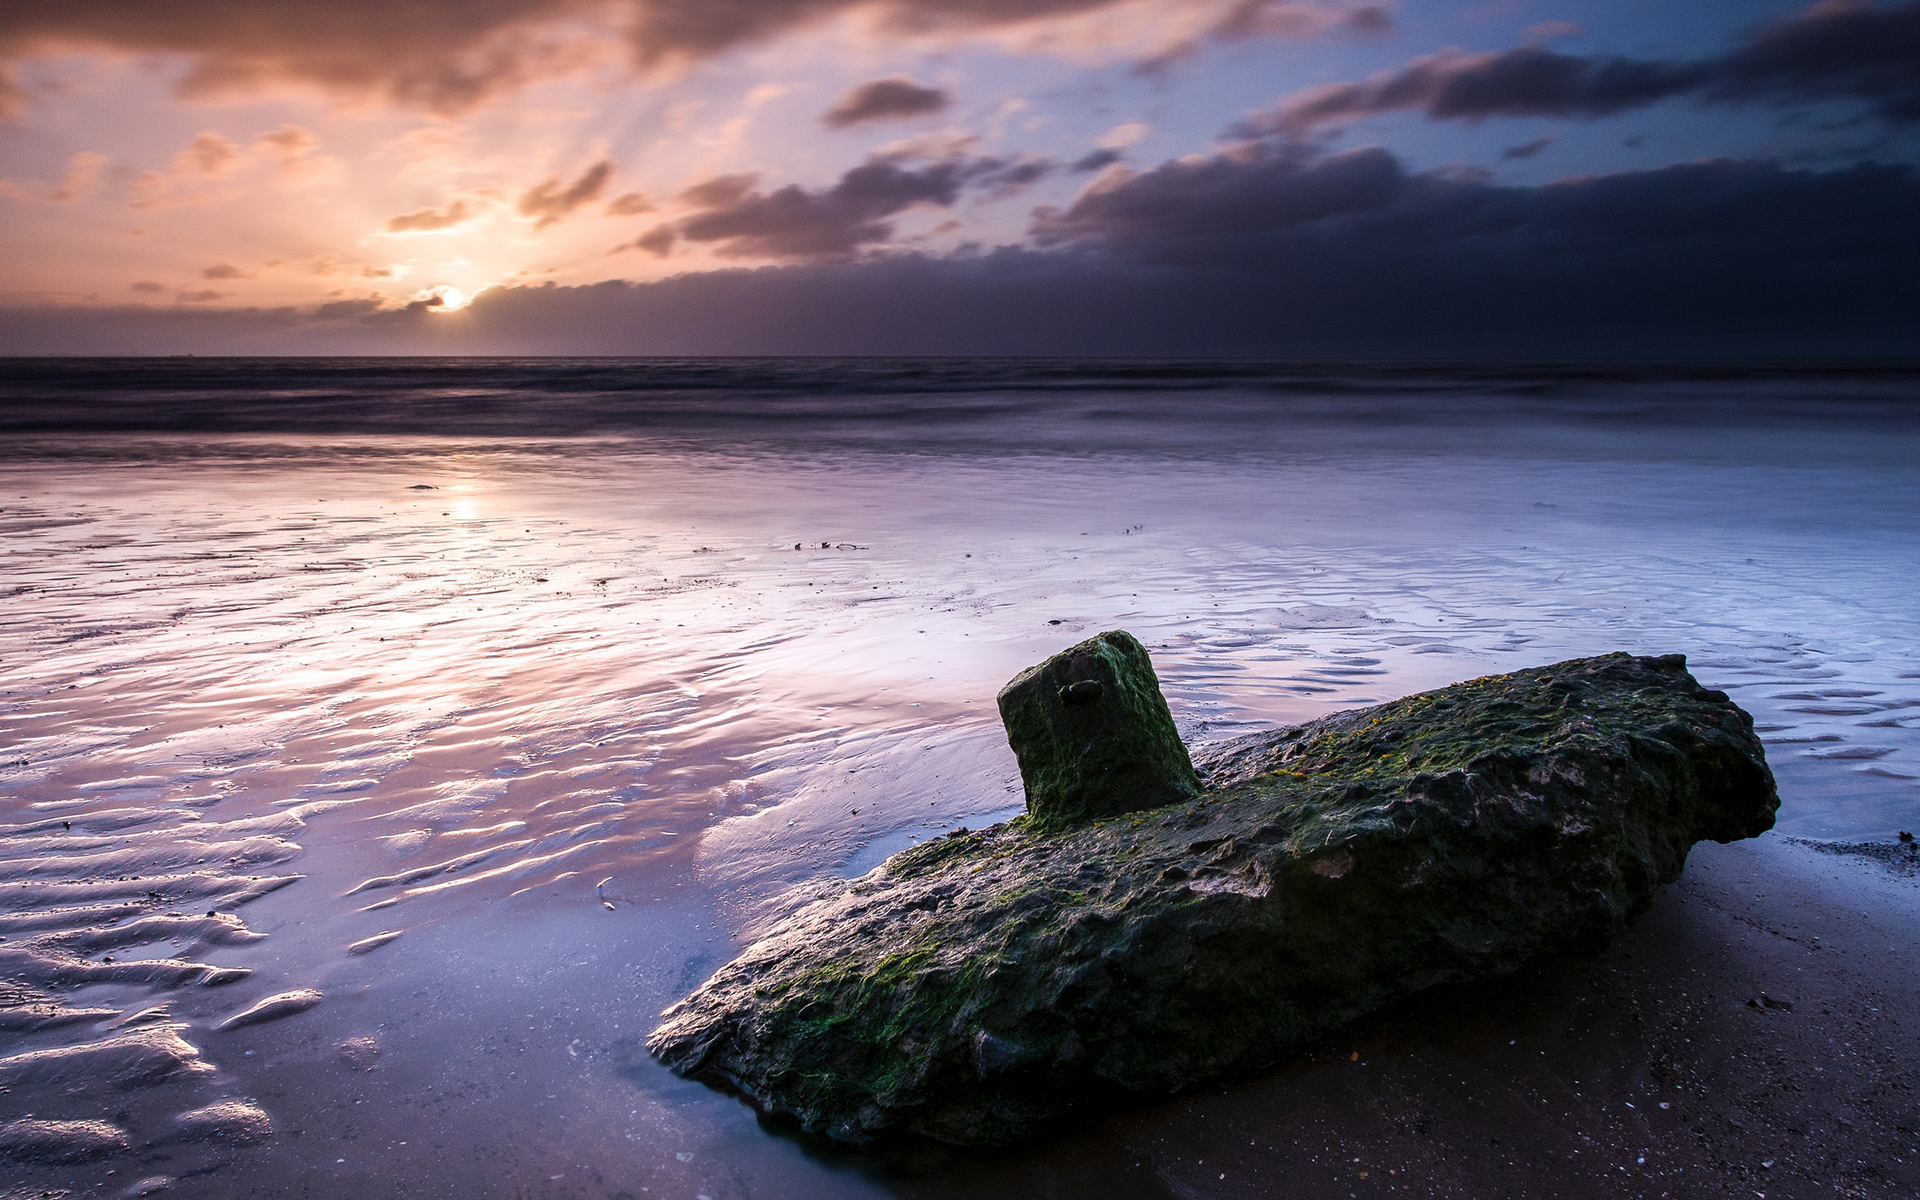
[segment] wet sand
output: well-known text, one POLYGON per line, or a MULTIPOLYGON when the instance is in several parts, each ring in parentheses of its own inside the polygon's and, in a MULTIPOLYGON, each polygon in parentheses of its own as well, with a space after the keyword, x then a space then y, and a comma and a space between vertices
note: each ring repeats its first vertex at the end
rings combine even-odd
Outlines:
POLYGON ((161 1175, 196 1197, 311 1195, 622 1197, 890 1196, 935 1199, 997 1195, 1095 1198, 1418 1195, 1475 1197, 1906 1196, 1920 1191, 1914 1063, 1920 1060, 1920 874, 1793 845, 1774 834, 1754 843, 1697 847, 1685 875, 1603 956, 1552 962, 1506 981, 1436 990, 1364 1022, 1287 1068, 1117 1113, 1020 1152, 971 1152, 917 1142, 853 1151, 753 1121, 739 1104, 669 1077, 638 1049, 648 1003, 674 991, 674 960, 691 947, 660 950, 643 931, 610 938, 585 914, 570 928, 508 928, 492 969, 422 970, 404 986, 345 996, 368 1032, 354 1039, 289 1022, 220 1034, 252 1101, 271 1115, 276 1134, 187 1132, 166 1111, 167 1088, 105 1085, 38 1100, 36 1117, 109 1109, 135 1136, 131 1149, 74 1166, 15 1163, 21 1194, 107 1195, 161 1175), (556 1021, 556 997, 609 963, 662 983, 556 1021), (462 986, 492 993, 469 1006, 462 986))
POLYGON ((779 455, 601 441, 310 438, 12 443, 4 465, 5 607, 0 610, 0 1146, 10 1187, 74 1194, 680 1197, 1363 1195, 1366 1188, 1463 1195, 1898 1195, 1915 1187, 1907 1067, 1915 1058, 1913 881, 1876 862, 1822 855, 1781 835, 1879 841, 1919 824, 1920 670, 1911 642, 1919 485, 1907 444, 1876 436, 1728 433, 1680 448, 1660 431, 1567 442, 1557 429, 1382 429, 1244 453, 1053 445, 1042 454, 820 447, 779 455), (1010 816, 1021 798, 991 697, 1015 671, 1074 640, 1116 626, 1146 639, 1188 740, 1208 740, 1504 669, 1614 649, 1688 652, 1696 674, 1757 714, 1786 798, 1780 833, 1748 846, 1699 848, 1687 874, 1606 958, 1423 997, 1279 1073, 1123 1113, 1018 1154, 969 1156, 923 1146, 848 1155, 763 1126, 737 1101, 669 1076, 640 1047, 657 1014, 813 889, 925 837, 1010 816))

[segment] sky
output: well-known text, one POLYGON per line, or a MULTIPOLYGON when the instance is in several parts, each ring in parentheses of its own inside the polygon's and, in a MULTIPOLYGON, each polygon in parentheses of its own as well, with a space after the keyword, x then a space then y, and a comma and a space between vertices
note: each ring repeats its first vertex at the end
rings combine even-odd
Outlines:
POLYGON ((1740 0, 881 0, 12 0, 0 17, 0 353, 655 354, 1649 354, 1920 353, 1920 2, 1740 0))

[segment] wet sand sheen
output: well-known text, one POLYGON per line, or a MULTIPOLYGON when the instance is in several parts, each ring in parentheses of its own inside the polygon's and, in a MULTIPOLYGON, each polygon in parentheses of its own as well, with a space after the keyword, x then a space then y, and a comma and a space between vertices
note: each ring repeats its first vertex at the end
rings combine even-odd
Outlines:
MULTIPOLYGON (((1757 713, 1789 797, 1782 827, 1816 836, 1884 836, 1914 808, 1920 678, 1901 629, 1913 603, 1898 566, 1912 528, 1846 533, 1841 467, 1795 485, 1835 511, 1831 536, 1771 528, 1726 498, 1742 472, 1705 467, 1686 514, 1623 499, 1622 467, 1564 460, 1437 464, 1415 455, 1259 467, 1122 456, 985 464, 850 453, 771 461, 598 444, 555 457, 517 444, 449 443, 371 459, 321 440, 212 461, 9 462, 8 553, 0 875, 3 1073, 32 1122, 0 1135, 30 1181, 107 1193, 164 1175, 205 1196, 371 1187, 395 1195, 967 1195, 1026 1187, 1068 1194, 1243 1194, 1189 1166, 1227 1109, 1142 1113, 1016 1160, 838 1161, 764 1134, 735 1103, 666 1077, 638 1047, 654 1016, 824 877, 863 870, 917 839, 1010 813, 1020 796, 990 698, 1014 671, 1088 632, 1126 626, 1148 641, 1190 741, 1597 649, 1688 650, 1696 673, 1757 713), (1152 1165, 1095 1170, 1081 1147, 1152 1165), (1423 500, 1452 480, 1460 505, 1441 512, 1423 500), (512 1127, 511 1147, 471 1131, 512 1127)), ((1534 1028, 1588 1077, 1609 1050, 1541 1019, 1534 1028)), ((1256 1131, 1235 1169, 1320 1170, 1256 1131)), ((1405 1016, 1378 1044, 1435 1035, 1405 1016)), ((1833 892, 1775 902, 1842 913, 1833 892)), ((1268 1091, 1246 1113, 1305 1103, 1268 1091)), ((1736 956, 1712 968, 1728 977, 1760 968, 1736 956)), ((1893 957, 1877 969, 1911 980, 1912 960, 1893 957)))

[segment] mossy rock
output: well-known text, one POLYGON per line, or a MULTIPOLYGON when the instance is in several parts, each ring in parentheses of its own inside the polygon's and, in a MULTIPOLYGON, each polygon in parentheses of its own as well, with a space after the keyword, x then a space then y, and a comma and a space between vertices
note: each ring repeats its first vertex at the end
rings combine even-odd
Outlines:
POLYGON ((1027 818, 917 846, 804 909, 669 1010, 647 1044, 674 1071, 724 1087, 829 1137, 857 1141, 900 1130, 968 1144, 1009 1144, 1087 1112, 1279 1062, 1325 1032, 1430 985, 1507 974, 1547 954, 1598 950, 1680 872, 1693 842, 1751 837, 1771 828, 1779 798, 1749 716, 1721 693, 1700 688, 1680 657, 1612 654, 1491 677, 1202 749, 1194 758, 1209 787, 1200 797, 1058 829, 1027 818))
POLYGON ((1203 786, 1176 728, 1145 648, 1130 633, 1112 630, 1082 642, 1017 675, 997 696, 999 711, 1022 774, 1029 814, 1036 828, 1055 829, 1097 818, 1162 806, 1199 795, 1203 786))

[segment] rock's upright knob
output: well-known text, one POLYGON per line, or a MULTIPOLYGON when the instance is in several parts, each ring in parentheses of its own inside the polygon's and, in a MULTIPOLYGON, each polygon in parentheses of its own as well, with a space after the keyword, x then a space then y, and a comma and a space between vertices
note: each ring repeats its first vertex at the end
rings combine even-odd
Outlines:
POLYGON ((1176 729, 1146 651, 1139 641, 1124 631, 1110 631, 1076 645, 1013 678, 998 694, 998 706, 1020 768, 1031 818, 1044 827, 1053 828, 1190 799, 1203 787, 1176 729))

